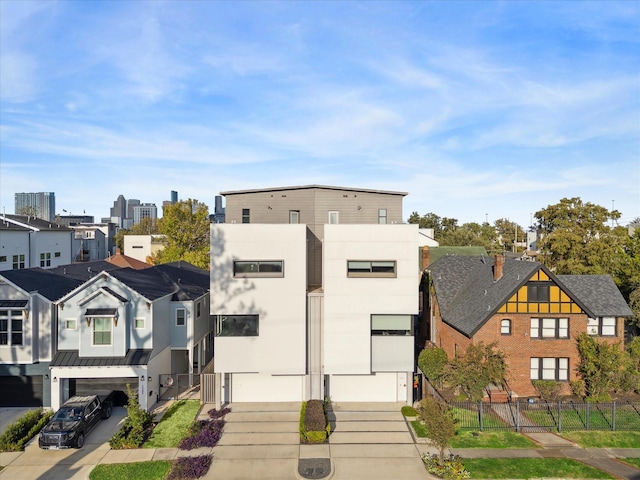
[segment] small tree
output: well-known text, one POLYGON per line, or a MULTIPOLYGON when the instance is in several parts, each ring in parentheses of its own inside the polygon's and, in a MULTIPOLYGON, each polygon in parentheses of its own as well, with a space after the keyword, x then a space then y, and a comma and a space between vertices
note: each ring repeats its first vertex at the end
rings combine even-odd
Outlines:
POLYGON ((465 398, 475 401, 481 400, 486 387, 491 384, 501 384, 506 374, 506 366, 503 352, 495 350, 496 342, 487 345, 482 342, 476 345, 470 344, 463 356, 453 359, 446 367, 444 376, 449 384, 460 389, 465 398))
POLYGON ((424 424, 428 433, 430 443, 439 449, 439 463, 443 464, 445 450, 449 447, 451 440, 455 435, 455 427, 456 421, 450 408, 444 403, 439 402, 431 397, 427 397, 420 401, 418 409, 418 417, 424 424))
POLYGON ((437 347, 427 347, 420 352, 418 359, 418 365, 420 369, 429 380, 436 383, 441 383, 445 368, 448 362, 448 358, 444 349, 437 347))
POLYGON ((126 407, 128 415, 121 428, 110 440, 110 446, 115 449, 120 448, 137 448, 141 447, 148 437, 151 431, 153 423, 153 415, 140 407, 137 394, 131 388, 129 384, 127 384, 128 403, 126 407))

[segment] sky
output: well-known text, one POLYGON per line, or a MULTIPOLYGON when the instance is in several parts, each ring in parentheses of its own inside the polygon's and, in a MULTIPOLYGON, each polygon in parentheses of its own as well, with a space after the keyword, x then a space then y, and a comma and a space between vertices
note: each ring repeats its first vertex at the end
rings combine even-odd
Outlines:
POLYGON ((414 212, 458 219, 459 224, 507 218, 526 228, 535 220, 535 212, 572 197, 621 212, 621 226, 640 216, 640 2, 632 1, 319 1, 50 1, 0 0, 0 209, 14 214, 14 192, 56 192, 56 213, 106 217, 119 194, 161 207, 175 189, 180 199, 195 198, 213 208, 215 196, 222 191, 313 184, 407 192, 402 210, 405 218, 414 212))

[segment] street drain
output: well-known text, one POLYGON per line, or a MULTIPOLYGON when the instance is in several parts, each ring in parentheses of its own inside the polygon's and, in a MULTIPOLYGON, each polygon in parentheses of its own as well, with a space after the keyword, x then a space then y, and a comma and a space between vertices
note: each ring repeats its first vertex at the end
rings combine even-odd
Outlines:
POLYGON ((298 466, 298 473, 304 478, 313 480, 325 478, 331 473, 331 463, 329 458, 306 458, 304 459, 299 459, 298 466))

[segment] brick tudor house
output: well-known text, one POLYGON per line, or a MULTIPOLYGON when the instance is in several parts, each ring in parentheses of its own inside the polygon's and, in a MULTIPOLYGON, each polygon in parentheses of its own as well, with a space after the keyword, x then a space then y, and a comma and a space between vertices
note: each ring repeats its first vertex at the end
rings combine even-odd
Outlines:
POLYGON ((470 344, 489 343, 496 342, 498 349, 505 353, 507 367, 506 392, 492 392, 491 399, 497 401, 526 396, 537 396, 531 381, 538 379, 556 380, 561 383, 561 394, 570 394, 570 381, 578 379, 576 368, 579 362, 576 340, 581 333, 592 335, 599 341, 619 344, 623 348, 624 318, 631 317, 632 313, 611 277, 607 275, 555 275, 539 262, 510 259, 498 254, 493 259, 482 256, 445 256, 428 266, 429 296, 425 309, 430 315, 430 339, 435 345, 444 349, 450 359, 464 353, 470 344))

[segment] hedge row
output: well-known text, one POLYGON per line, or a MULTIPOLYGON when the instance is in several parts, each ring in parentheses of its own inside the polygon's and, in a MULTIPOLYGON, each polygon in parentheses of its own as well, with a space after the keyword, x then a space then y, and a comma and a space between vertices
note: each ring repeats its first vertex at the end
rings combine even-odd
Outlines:
POLYGON ((26 443, 39 433, 49 420, 54 413, 50 411, 45 412, 41 409, 35 410, 30 410, 7 427, 0 437, 0 452, 17 451, 22 451, 26 443))

